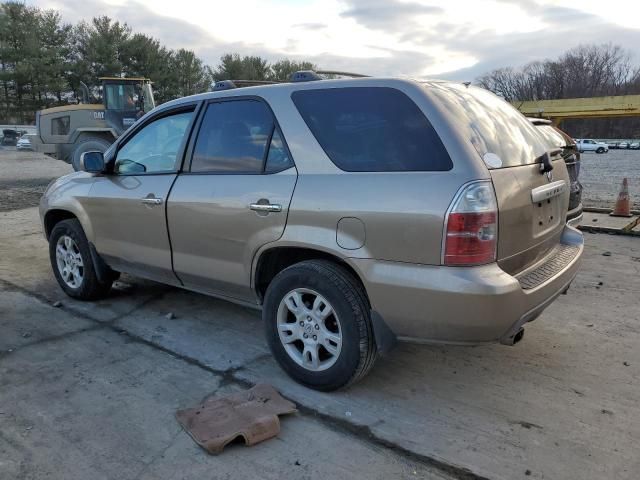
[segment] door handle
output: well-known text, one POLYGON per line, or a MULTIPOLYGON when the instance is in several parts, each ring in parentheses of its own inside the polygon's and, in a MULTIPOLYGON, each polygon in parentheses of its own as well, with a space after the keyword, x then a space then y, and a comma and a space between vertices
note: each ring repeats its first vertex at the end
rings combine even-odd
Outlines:
POLYGON ((251 204, 250 205, 250 209, 259 212, 281 212, 283 207, 279 204, 269 204, 253 203, 251 204))
POLYGON ((141 203, 148 205, 158 205, 162 204, 163 200, 164 199, 153 197, 150 198, 148 197, 141 199, 141 203))

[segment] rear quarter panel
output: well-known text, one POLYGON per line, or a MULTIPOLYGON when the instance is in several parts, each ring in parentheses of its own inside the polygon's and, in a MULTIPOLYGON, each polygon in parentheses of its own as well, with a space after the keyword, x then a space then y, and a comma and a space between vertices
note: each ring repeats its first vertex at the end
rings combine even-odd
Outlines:
MULTIPOLYGON (((477 155, 470 144, 461 138, 440 107, 430 99, 426 88, 417 83, 401 80, 372 79, 368 81, 358 80, 357 86, 391 87, 400 90, 415 102, 431 123, 443 142, 453 162, 453 169, 445 172, 346 172, 341 170, 330 160, 306 125, 291 99, 291 90, 277 89, 264 93, 264 98, 269 102, 277 117, 299 172, 298 182, 293 196, 284 236, 276 243, 312 247, 334 253, 340 257, 371 258, 436 265, 440 263, 444 215, 454 195, 463 184, 471 180, 489 178, 488 172, 482 163, 472 159, 477 155), (364 224, 365 243, 359 248, 344 248, 337 243, 338 223, 344 217, 357 218, 364 224)), ((331 80, 297 85, 295 89, 331 88, 331 80)), ((352 242, 340 242, 344 245, 359 243, 357 238, 352 242)))

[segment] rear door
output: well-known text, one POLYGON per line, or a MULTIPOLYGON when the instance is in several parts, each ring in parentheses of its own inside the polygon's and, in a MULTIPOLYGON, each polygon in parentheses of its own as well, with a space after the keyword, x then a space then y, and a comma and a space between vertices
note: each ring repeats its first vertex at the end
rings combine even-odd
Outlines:
POLYGON ((543 257, 559 243, 561 234, 564 229, 569 198, 569 178, 566 166, 559 149, 551 158, 553 171, 544 173, 540 164, 543 154, 551 150, 549 145, 531 122, 508 103, 484 89, 455 84, 433 86, 436 95, 457 118, 459 127, 465 130, 469 139, 489 170, 498 202, 498 263, 507 273, 516 274, 543 257))
POLYGON ((174 270, 185 286, 196 290, 255 302, 255 296, 250 287, 252 258, 258 248, 281 237, 285 227, 289 206, 297 178, 297 173, 281 132, 269 107, 263 100, 254 98, 234 98, 210 102, 206 107, 192 151, 190 166, 176 181, 168 201, 167 215, 172 247, 174 270))

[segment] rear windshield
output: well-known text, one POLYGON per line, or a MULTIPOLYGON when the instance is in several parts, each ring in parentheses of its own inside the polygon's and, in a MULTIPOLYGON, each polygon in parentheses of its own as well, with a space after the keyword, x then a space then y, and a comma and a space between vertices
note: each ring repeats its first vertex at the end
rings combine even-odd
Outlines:
POLYGON ((446 109, 456 117, 457 122, 456 126, 467 136, 488 168, 504 168, 531 164, 549 149, 544 140, 530 121, 511 105, 487 90, 455 83, 432 83, 427 87, 441 102, 446 109))
POLYGON ((557 130, 553 126, 549 125, 538 125, 536 127, 538 132, 544 137, 548 144, 552 148, 561 148, 569 146, 569 143, 565 137, 557 130))
POLYGON ((422 112, 412 100, 399 90, 385 87, 351 87, 345 88, 303 90, 292 93, 292 99, 307 125, 329 158, 342 170, 356 172, 425 171, 443 171, 452 169, 452 162, 437 133, 422 112))

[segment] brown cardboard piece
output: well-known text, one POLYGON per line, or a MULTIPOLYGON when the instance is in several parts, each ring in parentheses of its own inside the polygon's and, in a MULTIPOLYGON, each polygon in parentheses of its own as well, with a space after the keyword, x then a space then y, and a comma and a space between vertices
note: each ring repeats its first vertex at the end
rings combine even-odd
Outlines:
POLYGON ((280 430, 280 424, 278 415, 296 412, 296 405, 282 397, 271 385, 259 384, 250 389, 221 397, 212 397, 197 407, 178 411, 176 415, 177 420, 189 435, 204 449, 211 454, 220 454, 226 445, 239 437, 243 438, 246 445, 250 446, 276 436, 280 430))

